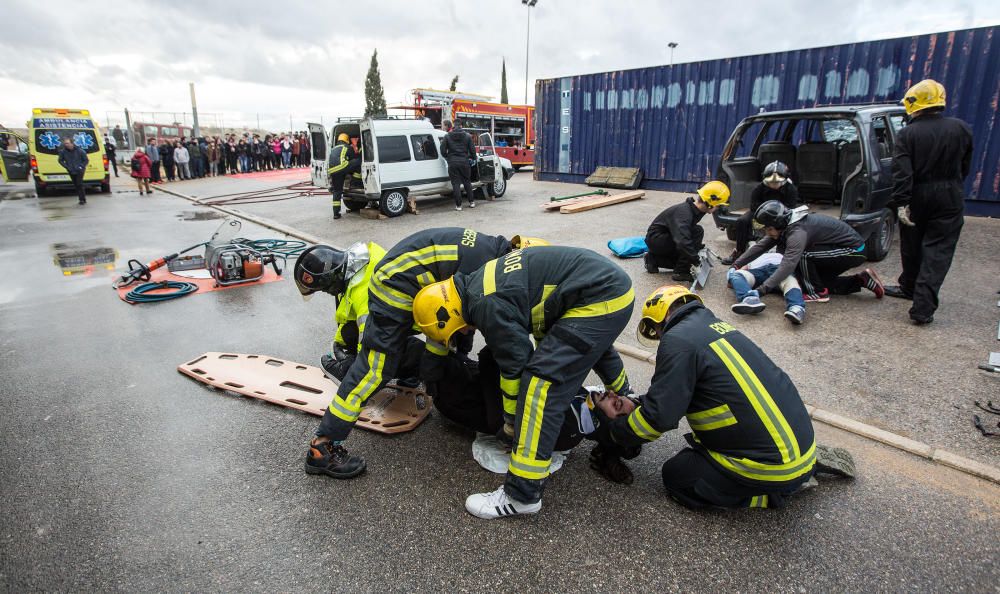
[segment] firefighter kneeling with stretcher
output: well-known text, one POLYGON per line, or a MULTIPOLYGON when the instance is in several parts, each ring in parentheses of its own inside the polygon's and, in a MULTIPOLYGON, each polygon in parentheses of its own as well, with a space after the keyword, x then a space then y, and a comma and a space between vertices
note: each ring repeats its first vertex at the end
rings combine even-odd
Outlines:
POLYGON ((634 457, 641 445, 659 438, 664 432, 677 427, 681 417, 686 417, 693 432, 685 436, 690 446, 669 459, 662 467, 662 479, 670 497, 687 507, 780 507, 788 496, 811 483, 815 471, 853 477, 854 463, 847 451, 816 445, 810 417, 791 379, 750 340, 728 323, 716 318, 697 295, 680 286, 662 286, 646 299, 637 333, 641 343, 658 345, 655 374, 648 392, 636 407, 629 400, 616 400, 617 411, 599 402, 601 424, 594 434, 605 457, 634 457))

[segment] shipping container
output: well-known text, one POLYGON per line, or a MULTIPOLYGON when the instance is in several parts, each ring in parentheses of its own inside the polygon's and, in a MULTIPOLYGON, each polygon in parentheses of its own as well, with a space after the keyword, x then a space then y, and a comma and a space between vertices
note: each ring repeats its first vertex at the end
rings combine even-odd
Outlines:
POLYGON ((1000 217, 1000 40, 995 26, 958 31, 690 63, 548 79, 536 81, 536 179, 581 183, 598 166, 640 167, 644 174, 643 188, 688 191, 713 178, 724 145, 739 120, 757 112, 812 107, 822 105, 898 102, 909 85, 930 77, 946 86, 948 103, 946 114, 968 121, 973 130, 975 147, 971 171, 966 183, 968 214, 1000 217))

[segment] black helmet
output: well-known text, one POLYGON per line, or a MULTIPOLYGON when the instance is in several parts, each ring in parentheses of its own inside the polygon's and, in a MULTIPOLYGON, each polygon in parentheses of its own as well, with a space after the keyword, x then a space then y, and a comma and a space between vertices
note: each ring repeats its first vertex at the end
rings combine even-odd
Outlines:
POLYGON ((789 176, 789 169, 787 165, 780 161, 773 161, 765 167, 762 178, 765 183, 776 183, 783 186, 787 181, 789 176))
POLYGON ((787 227, 792 213, 784 204, 777 200, 769 200, 761 205, 756 211, 753 218, 759 223, 765 227, 770 227, 781 230, 787 227))
POLYGON ((305 297, 319 291, 324 291, 336 296, 344 292, 346 285, 346 281, 344 277, 347 261, 347 256, 345 252, 326 245, 316 245, 309 248, 299 255, 294 268, 294 279, 301 294, 305 297))

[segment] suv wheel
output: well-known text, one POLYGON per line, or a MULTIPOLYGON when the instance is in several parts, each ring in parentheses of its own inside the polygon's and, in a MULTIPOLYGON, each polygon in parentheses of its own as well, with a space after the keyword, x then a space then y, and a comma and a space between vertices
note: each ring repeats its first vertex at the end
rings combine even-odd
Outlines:
POLYGON ((865 251, 864 254, 869 261, 880 261, 886 258, 890 250, 895 232, 895 218, 892 212, 888 209, 883 209, 877 226, 870 237, 866 239, 865 251))
POLYGON ((380 209, 382 213, 389 217, 396 217, 402 215, 406 210, 406 191, 402 189, 396 189, 392 190, 387 190, 383 192, 380 201, 380 209))

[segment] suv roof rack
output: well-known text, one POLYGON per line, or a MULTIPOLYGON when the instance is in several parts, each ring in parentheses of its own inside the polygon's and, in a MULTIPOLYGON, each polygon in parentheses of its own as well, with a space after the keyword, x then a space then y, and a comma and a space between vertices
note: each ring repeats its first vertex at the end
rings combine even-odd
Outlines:
POLYGON ((896 105, 902 107, 902 105, 897 101, 871 101, 873 102, 855 103, 832 103, 818 104, 814 107, 844 107, 848 108, 853 107, 868 107, 877 106, 896 105))

